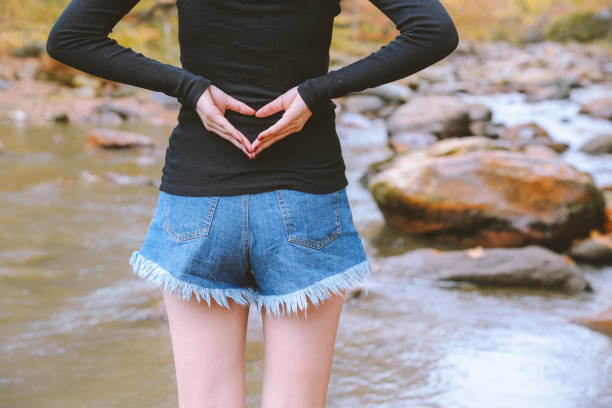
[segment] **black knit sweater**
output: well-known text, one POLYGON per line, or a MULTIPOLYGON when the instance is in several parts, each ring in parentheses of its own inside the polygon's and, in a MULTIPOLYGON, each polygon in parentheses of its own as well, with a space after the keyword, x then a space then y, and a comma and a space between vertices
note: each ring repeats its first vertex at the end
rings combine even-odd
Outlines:
MULTIPOLYGON (((49 55, 70 66, 99 77, 161 92, 177 98, 182 104, 178 117, 178 123, 170 135, 160 189, 172 194, 196 196, 254 193, 286 188, 313 193, 328 193, 346 186, 345 166, 335 126, 335 105, 332 99, 406 77, 433 64, 449 55, 459 44, 455 25, 439 0, 369 0, 393 22, 400 33, 395 39, 369 55, 340 69, 329 71, 329 52, 334 18, 340 13, 340 0, 178 0, 179 36, 182 68, 160 62, 119 44, 108 36, 118 21, 136 5, 139 0, 72 0, 52 27, 46 46, 49 55), (301 130, 273 143, 252 160, 229 141, 206 129, 195 109, 199 97, 211 83, 256 110, 297 84, 299 94, 313 113, 301 130)), ((227 110, 225 117, 251 141, 280 118, 283 111, 262 119, 227 110)))

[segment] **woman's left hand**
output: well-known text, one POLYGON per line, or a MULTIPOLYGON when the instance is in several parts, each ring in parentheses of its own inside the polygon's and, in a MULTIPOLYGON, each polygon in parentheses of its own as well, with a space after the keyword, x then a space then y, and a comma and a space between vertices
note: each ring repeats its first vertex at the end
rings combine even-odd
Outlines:
POLYGON ((275 142, 293 133, 300 131, 312 113, 299 94, 295 86, 272 101, 262 107, 256 111, 255 116, 260 118, 268 116, 285 109, 285 111, 281 118, 273 125, 259 134, 255 141, 251 144, 254 159, 263 150, 275 142))

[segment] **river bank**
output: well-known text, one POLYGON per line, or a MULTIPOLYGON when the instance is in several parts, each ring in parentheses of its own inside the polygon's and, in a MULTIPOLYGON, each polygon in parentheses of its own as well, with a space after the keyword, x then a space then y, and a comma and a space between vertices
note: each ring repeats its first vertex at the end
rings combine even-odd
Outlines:
MULTIPOLYGON (((608 333, 612 286, 612 267, 609 260, 609 192, 612 181, 609 104, 612 68, 608 49, 590 45, 543 43, 520 49, 504 43, 465 43, 446 61, 396 83, 338 99, 337 126, 347 167, 348 190, 357 227, 375 267, 373 278, 352 291, 343 311, 329 393, 329 407, 461 406, 602 408, 612 405, 612 347, 608 333), (374 185, 375 178, 398 190, 402 211, 385 214, 390 197, 374 185), (579 214, 578 223, 567 215, 579 214), (467 239, 470 230, 480 233, 467 239)), ((76 88, 40 72, 63 72, 59 67, 47 71, 42 56, 6 61, 1 76, 13 85, 0 92, 1 130, 0 179, 0 272, 3 372, 0 388, 1 402, 7 406, 90 407, 154 405, 160 407, 176 406, 167 324, 159 311, 160 293, 132 275, 127 260, 142 240, 154 208, 164 149, 179 108, 175 101, 153 92, 80 79, 76 88), (86 148, 94 133, 98 142, 86 148)), ((250 314, 247 348, 247 407, 258 406, 263 366, 263 340, 259 316, 250 314)))

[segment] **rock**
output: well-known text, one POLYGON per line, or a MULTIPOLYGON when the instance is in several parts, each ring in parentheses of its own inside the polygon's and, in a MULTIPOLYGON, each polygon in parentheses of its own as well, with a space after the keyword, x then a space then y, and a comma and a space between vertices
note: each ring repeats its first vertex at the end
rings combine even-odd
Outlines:
POLYGON ((411 278, 430 279, 441 281, 467 282, 484 287, 519 287, 552 290, 574 293, 593 290, 583 273, 570 258, 536 245, 529 245, 521 248, 500 248, 486 249, 479 247, 462 250, 441 251, 430 248, 421 248, 401 255, 397 255, 377 260, 380 269, 378 274, 389 274, 406 276, 411 278))
POLYGON ((545 100, 556 99, 569 99, 571 89, 569 84, 554 84, 556 85, 542 86, 538 86, 530 88, 523 91, 527 93, 527 95, 524 102, 533 103, 540 102, 545 100))
POLYGON ((166 94, 162 92, 150 92, 150 98, 155 102, 167 108, 173 109, 177 109, 181 107, 180 103, 177 99, 166 94))
POLYGON ((582 105, 580 109, 579 113, 586 114, 599 118, 603 119, 612 120, 612 97, 601 97, 603 98, 598 98, 591 101, 582 105))
POLYGON ((96 77, 82 73, 78 73, 73 77, 71 81, 71 85, 76 88, 74 91, 77 94, 86 97, 94 97, 99 96, 102 86, 102 82, 96 77))
POLYGON ((0 91, 9 89, 13 88, 14 85, 13 82, 9 81, 4 78, 0 77, 0 91))
POLYGON ((566 150, 570 146, 564 143, 554 141, 549 135, 548 132, 536 123, 531 122, 531 123, 517 125, 507 128, 502 135, 502 139, 510 141, 514 146, 522 147, 531 144, 539 144, 547 146, 560 153, 566 150))
POLYGON ((470 135, 470 122, 469 109, 468 105, 456 97, 450 96, 423 96, 412 100, 398 107, 388 120, 390 133, 408 132, 425 133, 431 133, 440 139, 448 137, 470 135))
POLYGON ((368 112, 376 112, 384 106, 384 101, 380 97, 373 95, 354 95, 346 97, 344 105, 345 110, 349 112, 355 112, 359 113, 368 112))
POLYGON ((526 68, 514 71, 511 81, 515 87, 519 90, 527 91, 534 88, 542 86, 549 86, 557 84, 559 81, 559 77, 552 69, 545 67, 526 67, 526 68))
POLYGON ((156 181, 144 175, 139 175, 135 176, 113 172, 107 172, 105 176, 106 178, 116 184, 121 185, 147 185, 154 186, 156 181))
POLYGON ((117 127, 123 123, 123 119, 117 114, 113 112, 104 112, 96 117, 98 118, 91 121, 96 122, 101 126, 108 127, 117 127))
POLYGON ((606 215, 606 222, 604 226, 604 230, 606 233, 611 232, 612 232, 612 186, 610 186, 610 190, 603 190, 602 193, 603 193, 606 205, 605 209, 606 215))
POLYGON ((156 146, 157 144, 154 140, 147 136, 131 132, 99 128, 93 128, 88 131, 85 142, 86 146, 94 147, 117 148, 121 148, 139 146, 156 146))
POLYGON ((427 150, 427 155, 432 156, 442 156, 458 154, 479 150, 490 149, 509 150, 512 146, 508 141, 492 139, 482 136, 468 136, 466 137, 457 137, 444 139, 429 146, 427 150))
POLYGON ((84 87, 79 87, 71 90, 71 94, 76 98, 91 99, 95 98, 99 96, 99 92, 95 89, 90 87, 82 86, 84 87))
POLYGON ((603 311, 580 317, 571 318, 570 321, 576 323, 581 324, 594 330, 599 331, 605 334, 612 336, 612 307, 611 307, 603 311))
POLYGON ((345 292, 345 302, 349 302, 355 299, 359 299, 364 297, 367 296, 368 292, 367 287, 360 285, 356 285, 349 287, 345 292))
POLYGON ((392 102, 403 102, 408 101, 411 97, 413 93, 412 89, 410 87, 401 84, 397 82, 389 82, 376 87, 368 88, 360 92, 360 94, 367 95, 372 95, 377 96, 387 101, 392 102))
POLYGON ((535 243, 557 249, 567 248, 572 239, 587 236, 591 229, 600 229, 605 221, 605 204, 602 194, 589 174, 578 170, 560 158, 539 157, 518 152, 493 149, 470 151, 468 146, 458 150, 468 153, 440 155, 454 150, 435 146, 410 154, 399 154, 376 169, 370 168, 366 182, 388 225, 411 235, 432 235, 437 239, 489 247, 518 246, 535 243))
POLYGON ((59 112, 61 113, 54 114, 51 118, 52 121, 59 123, 68 123, 69 121, 69 116, 64 112, 59 112))
POLYGON ((484 131, 482 135, 492 138, 498 139, 502 137, 501 136, 505 131, 506 127, 504 125, 491 123, 486 121, 486 125, 484 131))
POLYGON ((127 120, 131 118, 135 118, 139 117, 139 113, 132 109, 118 105, 114 103, 106 102, 96 106, 91 109, 98 114, 111 113, 117 114, 122 120, 127 120))
POLYGON ((578 242, 571 248, 568 254, 571 257, 576 260, 597 264, 612 263, 612 233, 608 233, 607 235, 603 235, 594 230, 589 238, 578 242))
POLYGON ((437 142, 439 140, 433 134, 427 133, 418 133, 402 132, 391 135, 389 142, 393 150, 400 153, 416 149, 425 148, 437 142))
POLYGON ((468 113, 471 121, 482 121, 487 122, 492 119, 492 112, 490 108, 486 105, 479 103, 471 103, 467 105, 468 113))
POLYGON ((42 54, 45 49, 45 45, 40 42, 34 42, 15 49, 11 53, 11 55, 18 58, 25 58, 38 57, 42 54))
POLYGON ((462 83, 458 81, 454 80, 445 80, 443 81, 435 82, 430 85, 427 89, 427 94, 444 95, 454 95, 460 92, 467 92, 466 86, 462 83))
MULTIPOLYGON (((102 177, 87 170, 82 170, 79 174, 79 181, 85 184, 89 184, 96 183, 102 181, 102 177)), ((69 182, 68 179, 67 182, 69 182)))
POLYGON ((612 134, 602 135, 596 136, 589 140, 579 148, 579 151, 593 155, 610 154, 612 153, 612 134))
POLYGON ((521 148, 520 151, 525 154, 543 158, 557 158, 559 155, 559 153, 551 148, 544 145, 526 145, 521 148))
POLYGON ((72 87, 73 77, 81 72, 52 58, 45 52, 38 60, 36 79, 44 81, 55 81, 72 87))
POLYGON ((135 96, 139 92, 143 89, 141 88, 127 84, 117 83, 110 92, 109 96, 113 98, 118 98, 135 96))
POLYGON ((38 72, 38 65, 35 61, 30 61, 17 69, 14 73, 14 78, 17 80, 21 80, 34 79, 38 72))

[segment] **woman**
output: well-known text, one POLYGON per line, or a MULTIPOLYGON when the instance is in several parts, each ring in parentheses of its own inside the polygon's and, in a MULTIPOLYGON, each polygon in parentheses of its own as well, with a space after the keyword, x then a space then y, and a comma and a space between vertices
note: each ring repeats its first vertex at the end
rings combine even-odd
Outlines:
POLYGON ((340 0, 177 0, 182 68, 167 65, 124 47, 107 36, 119 20, 137 4, 138 0, 72 0, 53 26, 46 45, 49 55, 62 62, 99 77, 162 92, 182 102, 177 125, 170 136, 156 209, 140 251, 134 251, 130 260, 135 273, 161 287, 168 316, 174 355, 180 407, 244 407, 244 349, 249 305, 253 304, 262 312, 265 346, 262 407, 324 407, 337 330, 345 288, 371 275, 370 265, 353 221, 346 193, 345 167, 335 126, 334 98, 409 76, 448 56, 458 45, 458 34, 450 17, 438 0, 369 0, 393 21, 400 33, 393 41, 365 58, 328 73, 330 43, 334 18, 340 13, 340 0))

